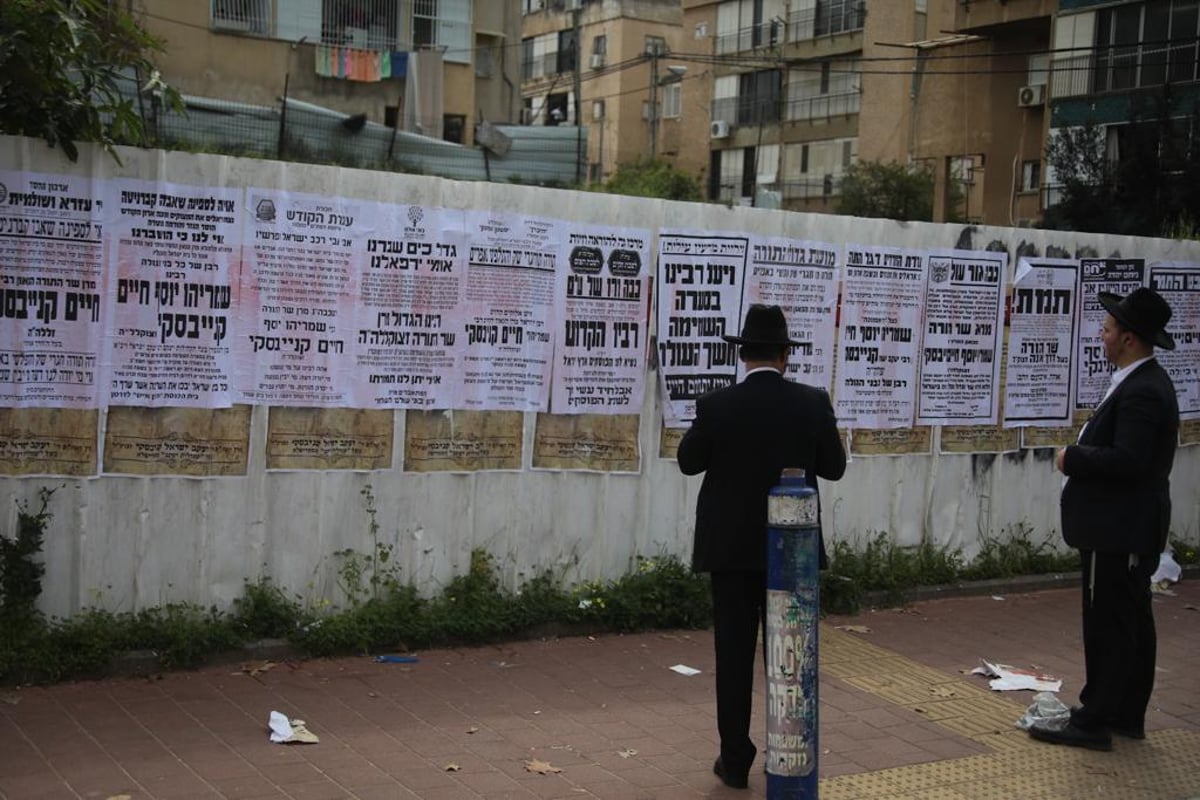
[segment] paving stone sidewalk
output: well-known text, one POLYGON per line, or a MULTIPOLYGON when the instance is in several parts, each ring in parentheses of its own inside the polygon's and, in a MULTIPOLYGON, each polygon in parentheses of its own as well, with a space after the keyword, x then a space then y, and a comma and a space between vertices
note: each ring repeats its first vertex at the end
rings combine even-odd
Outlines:
MULTIPOLYGON (((0 796, 9 800, 52 798, 146 799, 357 798, 745 798, 765 795, 765 775, 754 770, 749 791, 727 790, 710 772, 717 749, 712 684, 712 637, 709 631, 673 631, 624 636, 609 635, 421 652, 416 664, 376 663, 369 657, 282 663, 252 676, 235 665, 141 679, 112 680, 0 691, 0 796), (271 709, 305 721, 321 742, 310 745, 270 744, 266 722, 271 709), (670 671, 678 663, 702 670, 692 678, 670 671)), ((1037 744, 1013 725, 1032 695, 990 692, 983 677, 966 674, 983 659, 1046 671, 1063 679, 1062 701, 1073 703, 1083 679, 1078 589, 1063 589, 1007 596, 946 598, 825 621, 821 629, 820 797, 824 800, 978 800, 1118 798, 1186 800, 1200 795, 1200 583, 1186 580, 1154 603, 1159 633, 1159 672, 1145 742, 1119 740, 1110 754, 1037 744)), ((754 730, 765 729, 759 712, 754 730)))

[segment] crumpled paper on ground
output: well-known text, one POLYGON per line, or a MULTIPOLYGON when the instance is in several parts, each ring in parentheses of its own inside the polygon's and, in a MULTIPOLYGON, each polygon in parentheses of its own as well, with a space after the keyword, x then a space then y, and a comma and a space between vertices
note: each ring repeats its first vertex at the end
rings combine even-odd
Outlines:
POLYGON ((290 720, 280 712, 271 711, 269 720, 270 734, 270 741, 276 743, 318 743, 319 739, 316 735, 308 731, 303 720, 295 719, 290 720))
POLYGON ((1152 586, 1163 586, 1167 583, 1174 583, 1179 581, 1182 575, 1182 568, 1173 557, 1173 550, 1169 544, 1160 557, 1158 566, 1150 580, 1152 586))
POLYGON ((990 663, 981 659, 981 666, 975 668, 971 673, 994 677, 989 683, 990 688, 997 691, 1020 690, 1028 690, 1044 692, 1056 692, 1060 690, 1062 681, 1051 676, 1037 673, 1030 670, 1020 669, 1004 664, 990 663))
POLYGON ((1070 721, 1070 709, 1060 701, 1053 692, 1040 692, 1034 695, 1033 702, 1022 716, 1016 723, 1017 727, 1027 731, 1034 726, 1044 729, 1058 729, 1063 727, 1070 721))

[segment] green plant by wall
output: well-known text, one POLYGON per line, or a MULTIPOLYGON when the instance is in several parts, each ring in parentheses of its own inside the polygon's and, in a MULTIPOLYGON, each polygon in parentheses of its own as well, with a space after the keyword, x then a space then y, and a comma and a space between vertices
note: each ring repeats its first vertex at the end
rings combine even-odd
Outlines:
POLYGON ((40 506, 36 512, 31 512, 27 503, 19 503, 17 531, 12 539, 0 535, 0 625, 9 636, 40 623, 41 616, 36 607, 37 600, 41 593, 41 581, 46 568, 37 558, 41 552, 46 528, 52 516, 49 511, 49 502, 55 490, 43 487, 38 494, 40 506))

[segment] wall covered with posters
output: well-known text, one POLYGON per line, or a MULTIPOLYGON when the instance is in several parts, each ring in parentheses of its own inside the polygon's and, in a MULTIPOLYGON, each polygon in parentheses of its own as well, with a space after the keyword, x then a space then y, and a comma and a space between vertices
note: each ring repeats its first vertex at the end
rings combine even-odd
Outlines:
POLYGON ((310 599, 339 601, 336 552, 391 547, 404 577, 430 593, 467 567, 473 547, 492 552, 511 586, 551 568, 571 581, 617 578, 640 556, 689 555, 696 480, 681 477, 672 456, 699 394, 738 379, 736 353, 720 336, 736 332, 750 302, 779 303, 798 341, 788 374, 831 391, 852 459, 844 480, 823 486, 826 536, 859 544, 884 531, 902 546, 928 541, 975 555, 984 537, 1005 537, 1018 525, 1057 541, 1058 478, 1051 468, 1052 446, 1071 441, 1107 384, 1095 293, 1154 285, 1174 306, 1175 352, 1160 355, 1176 382, 1185 423, 1173 478, 1173 534, 1194 543, 1200 534, 1200 243, 1015 229, 919 224, 694 204, 203 155, 121 150, 121 164, 89 148, 74 165, 38 141, 0 137, 0 501, 6 531, 42 487, 53 487, 43 609, 63 616, 90 604, 121 611, 180 600, 225 606, 260 575, 310 599))

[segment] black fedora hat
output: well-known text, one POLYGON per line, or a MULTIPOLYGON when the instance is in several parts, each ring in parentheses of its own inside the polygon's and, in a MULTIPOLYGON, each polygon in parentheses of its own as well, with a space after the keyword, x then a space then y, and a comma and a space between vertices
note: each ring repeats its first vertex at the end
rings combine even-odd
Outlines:
POLYGON ((725 341, 740 345, 749 344, 797 346, 802 343, 789 339, 786 319, 781 308, 777 305, 752 304, 748 309, 740 336, 722 335, 725 341))
POLYGON ((1173 339, 1164 329, 1171 318, 1172 311, 1168 303, 1156 292, 1148 288, 1142 287, 1135 290, 1124 298, 1109 292, 1099 292, 1097 296, 1100 303, 1122 326, 1131 330, 1144 340, 1166 350, 1172 350, 1176 347, 1173 339))

